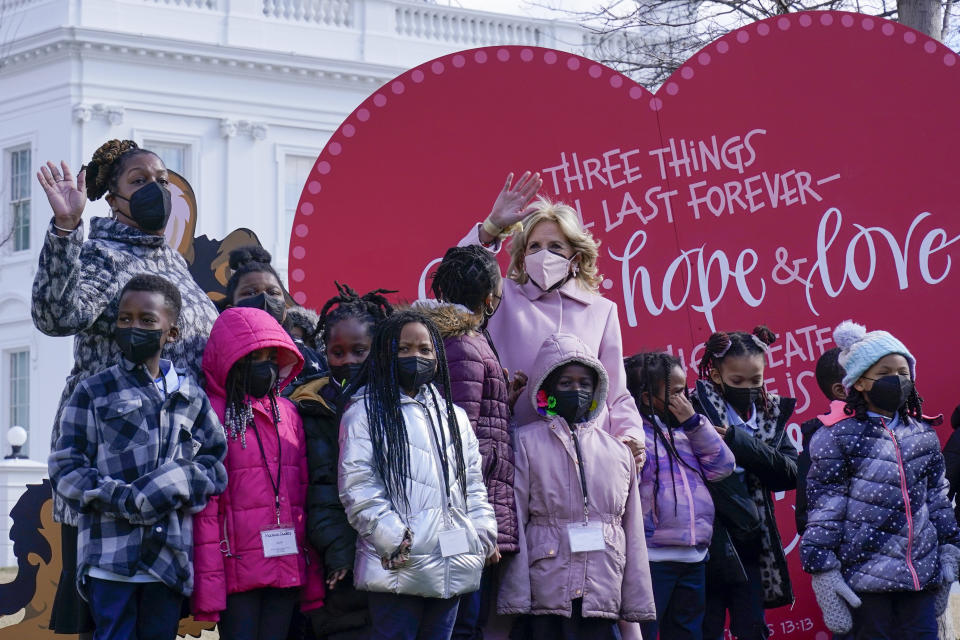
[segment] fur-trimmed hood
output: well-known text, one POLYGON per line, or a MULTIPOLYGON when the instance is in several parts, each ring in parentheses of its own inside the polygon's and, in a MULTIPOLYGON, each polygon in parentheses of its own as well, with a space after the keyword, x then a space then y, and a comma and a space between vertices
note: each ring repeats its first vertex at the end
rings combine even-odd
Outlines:
POLYGON ((479 331, 484 318, 482 314, 473 313, 463 305, 444 302, 433 299, 420 299, 411 304, 411 309, 424 315, 432 321, 444 339, 458 337, 479 331))
POLYGON ((587 414, 585 422, 591 422, 602 410, 606 402, 609 384, 606 370, 602 364, 586 345, 577 336, 559 333, 550 336, 544 341, 534 362, 527 387, 529 398, 535 412, 539 413, 537 395, 549 375, 554 371, 570 363, 582 364, 594 370, 597 374, 597 384, 594 395, 594 406, 587 414))

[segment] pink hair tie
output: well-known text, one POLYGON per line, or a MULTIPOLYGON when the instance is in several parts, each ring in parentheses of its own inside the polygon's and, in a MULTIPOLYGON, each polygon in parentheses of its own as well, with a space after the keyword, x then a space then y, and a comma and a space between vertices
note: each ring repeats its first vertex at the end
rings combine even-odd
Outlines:
POLYGON ((717 359, 723 358, 728 352, 732 344, 732 341, 728 341, 727 345, 722 351, 718 352, 712 352, 713 357, 717 359))

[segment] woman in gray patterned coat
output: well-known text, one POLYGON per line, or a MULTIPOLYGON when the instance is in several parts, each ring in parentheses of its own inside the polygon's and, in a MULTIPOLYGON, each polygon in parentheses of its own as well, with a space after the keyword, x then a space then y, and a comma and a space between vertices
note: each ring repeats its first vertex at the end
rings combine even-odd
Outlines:
MULTIPOLYGON (((165 243, 164 230, 171 209, 170 192, 166 189, 167 171, 159 157, 128 140, 112 140, 101 146, 75 180, 65 161, 58 167, 49 161, 36 176, 46 194, 54 216, 44 240, 33 288, 32 311, 35 326, 47 336, 74 336, 74 366, 64 388, 51 436, 54 443, 60 435, 60 415, 65 402, 81 381, 116 364, 121 354, 112 337, 121 289, 132 276, 144 272, 156 274, 173 282, 181 292, 184 307, 179 321, 180 339, 167 347, 163 355, 179 369, 187 370, 201 383, 200 364, 206 340, 217 314, 215 306, 193 279, 183 258, 165 243), (90 236, 85 242, 82 217, 86 199, 97 200, 105 195, 114 217, 90 219, 90 236)), ((62 524, 63 573, 52 613, 51 628, 60 633, 88 632, 93 624, 74 587, 78 514, 54 494, 54 518, 62 524)))

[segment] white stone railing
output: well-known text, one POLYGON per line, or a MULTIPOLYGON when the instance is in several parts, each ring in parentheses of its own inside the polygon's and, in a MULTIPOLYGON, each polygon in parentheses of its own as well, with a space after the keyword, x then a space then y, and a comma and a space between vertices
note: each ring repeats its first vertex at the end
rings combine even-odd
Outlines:
POLYGON ((446 9, 435 6, 416 7, 407 5, 400 5, 395 8, 395 32, 401 36, 461 44, 478 45, 513 44, 542 45, 544 41, 542 23, 511 18, 506 16, 502 17, 446 9))
POLYGON ((316 23, 336 27, 353 27, 353 0, 263 0, 263 13, 265 17, 283 19, 298 22, 316 23))
POLYGON ((218 10, 218 0, 146 0, 155 4, 167 5, 179 7, 194 8, 210 10, 218 10))

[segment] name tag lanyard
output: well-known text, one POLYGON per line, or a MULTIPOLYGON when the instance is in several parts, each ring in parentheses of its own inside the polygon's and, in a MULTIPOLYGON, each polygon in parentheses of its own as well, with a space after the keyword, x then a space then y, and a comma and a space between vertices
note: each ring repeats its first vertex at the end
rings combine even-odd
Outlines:
POLYGON ((446 443, 443 425, 440 415, 439 406, 437 406, 436 395, 433 393, 433 403, 436 408, 439 425, 439 430, 434 422, 433 415, 427 403, 424 403, 424 408, 430 423, 434 446, 438 449, 438 455, 440 459, 442 475, 443 475, 444 487, 448 510, 452 506, 452 502, 449 481, 448 459, 446 451, 446 443))
POLYGON ((585 474, 584 464, 581 447, 579 441, 576 430, 571 426, 570 430, 574 445, 577 458, 577 464, 579 472, 579 476, 583 497, 583 501, 584 527, 588 524, 589 520, 588 499, 588 492, 585 474))
POLYGON ((256 438, 267 473, 269 479, 274 492, 275 500, 275 509, 277 526, 280 527, 280 488, 282 465, 282 443, 279 431, 279 427, 275 425, 277 432, 278 462, 276 481, 272 476, 263 444, 258 431, 255 420, 250 423, 256 438))

